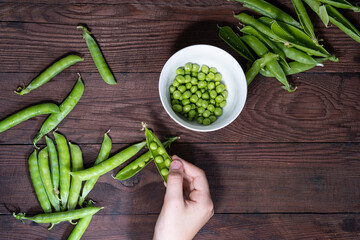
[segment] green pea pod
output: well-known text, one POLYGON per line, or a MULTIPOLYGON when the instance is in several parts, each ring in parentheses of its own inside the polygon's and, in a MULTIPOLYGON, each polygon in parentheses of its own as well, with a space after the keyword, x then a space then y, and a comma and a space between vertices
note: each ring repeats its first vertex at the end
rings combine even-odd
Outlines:
MULTIPOLYGON (((81 189, 82 185, 82 181, 76 178, 72 178, 71 181, 69 196, 68 201, 68 210, 71 210, 75 209, 78 202, 79 196, 81 189)), ((75 144, 69 142, 71 156, 72 164, 72 171, 79 171, 83 169, 83 161, 82 152, 79 146, 75 144)))
POLYGON ((111 85, 115 85, 116 83, 115 79, 107 64, 105 59, 98 45, 91 35, 91 31, 90 33, 87 28, 83 26, 79 26, 76 28, 81 28, 83 32, 83 37, 85 40, 91 55, 96 66, 103 80, 107 83, 111 85))
POLYGON ((51 177, 54 190, 54 192, 55 194, 59 194, 59 165, 58 156, 55 145, 51 138, 45 136, 47 147, 49 155, 51 172, 51 177))
MULTIPOLYGON (((112 142, 110 138, 106 132, 104 135, 104 137, 100 151, 94 165, 96 165, 107 159, 109 157, 112 146, 112 142)), ((79 201, 79 205, 82 206, 87 196, 93 188, 99 177, 93 177, 85 182, 79 201)))
POLYGON ((16 219, 20 220, 24 220, 24 219, 33 221, 37 223, 49 223, 53 224, 65 221, 69 221, 83 218, 84 217, 91 216, 95 214, 103 208, 90 206, 88 207, 82 208, 74 210, 72 210, 61 212, 38 214, 32 217, 27 217, 26 218, 25 213, 21 213, 17 214, 13 213, 13 215, 16 219))
POLYGON ((62 208, 66 210, 69 193, 70 187, 70 154, 68 145, 65 136, 61 135, 60 133, 54 132, 53 133, 55 139, 59 156, 59 160, 60 182, 60 193, 62 208))
POLYGON ((19 95, 24 95, 37 88, 49 81, 59 73, 65 69, 76 63, 80 61, 83 61, 84 59, 76 55, 71 54, 61 59, 50 66, 45 70, 37 77, 33 80, 31 82, 27 87, 20 87, 14 92, 19 95))
POLYGON ((329 15, 330 21, 345 33, 353 39, 359 43, 360 43, 360 31, 355 27, 335 8, 327 4, 326 7, 327 11, 329 15))
MULTIPOLYGON (((277 46, 282 49, 286 56, 288 58, 295 61, 306 64, 315 65, 319 63, 313 58, 309 55, 293 47, 288 47, 281 43, 277 43, 277 46)), ((322 64, 318 66, 323 66, 322 64)))
POLYGON ((223 27, 219 27, 219 37, 241 56, 251 62, 255 61, 255 58, 246 46, 241 40, 237 34, 233 31, 231 27, 227 26, 223 27))
POLYGON ((353 10, 355 12, 360 12, 360 7, 352 5, 351 3, 345 0, 317 0, 319 1, 327 4, 337 8, 353 10))
POLYGON ((33 140, 33 145, 37 148, 36 144, 41 138, 54 129, 55 129, 58 124, 71 112, 78 102, 82 96, 84 91, 84 85, 82 81, 80 75, 77 81, 77 82, 72 90, 66 99, 61 103, 60 108, 60 112, 58 113, 51 114, 44 122, 40 130, 33 140))
POLYGON ((79 221, 78 221, 75 227, 69 236, 67 240, 80 240, 85 231, 90 223, 90 222, 92 219, 93 215, 92 215, 81 218, 79 221))
POLYGON ((58 113, 60 112, 60 108, 55 104, 51 103, 43 103, 41 104, 33 105, 11 115, 0 122, 0 133, 5 131, 12 127, 13 127, 18 124, 29 119, 43 114, 47 114, 58 113))
POLYGON ((120 152, 111 157, 92 167, 81 171, 71 172, 71 174, 74 178, 78 178, 81 180, 88 180, 95 177, 99 177, 104 174, 112 170, 120 165, 132 157, 142 149, 146 144, 146 142, 141 142, 128 147, 120 152))
POLYGON ((58 197, 56 196, 54 192, 54 188, 52 184, 50 170, 49 166, 48 153, 47 147, 44 147, 39 153, 38 161, 40 174, 45 190, 50 201, 50 202, 56 211, 60 211, 60 205, 58 197))
POLYGON ((309 16, 302 1, 303 0, 291 0, 298 17, 303 30, 312 40, 312 41, 318 45, 318 41, 315 34, 313 25, 309 16))
POLYGON ((274 60, 278 60, 279 56, 279 55, 271 53, 266 53, 262 58, 258 59, 254 62, 249 70, 245 74, 247 82, 247 85, 249 85, 260 71, 263 68, 270 62, 274 60))
POLYGON ((171 163, 171 158, 166 151, 165 148, 161 142, 156 136, 153 132, 148 129, 145 123, 141 123, 145 131, 146 142, 149 150, 154 160, 156 166, 158 170, 164 181, 165 182, 167 182, 167 177, 169 172, 169 168, 171 163))
POLYGON ((286 57, 283 51, 272 41, 267 38, 259 32, 254 28, 250 26, 246 26, 240 30, 244 33, 247 34, 252 35, 256 37, 264 43, 267 47, 271 49, 271 51, 279 55, 279 63, 283 65, 285 68, 289 68, 289 66, 286 60, 286 57))
MULTIPOLYGON (((125 180, 133 176, 140 171, 152 161, 153 159, 151 154, 149 150, 147 152, 143 154, 139 157, 127 165, 118 172, 115 178, 119 180, 125 180)), ((166 148, 170 147, 171 143, 180 138, 181 137, 172 137, 167 140, 167 141, 162 144, 166 148)))
POLYGON ((52 212, 52 208, 44 186, 41 179, 38 162, 37 156, 37 152, 35 149, 32 154, 30 156, 28 161, 29 167, 30 177, 38 200, 42 208, 45 213, 50 213, 52 212))
POLYGON ((280 9, 269 3, 263 0, 234 0, 243 3, 245 7, 249 8, 265 16, 267 16, 277 20, 280 21, 290 24, 296 27, 301 28, 301 25, 293 18, 288 14, 280 9))
POLYGON ((329 18, 325 5, 323 5, 317 0, 303 0, 320 18, 322 22, 323 22, 326 27, 328 27, 329 19, 329 18))

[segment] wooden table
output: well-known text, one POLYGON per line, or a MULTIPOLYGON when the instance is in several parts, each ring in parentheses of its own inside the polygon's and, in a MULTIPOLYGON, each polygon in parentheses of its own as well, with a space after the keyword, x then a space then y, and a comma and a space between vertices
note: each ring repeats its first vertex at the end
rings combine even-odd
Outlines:
MULTIPOLYGON (((235 29, 238 23, 231 15, 244 10, 241 4, 224 0, 140 1, 96 0, 92 1, 60 0, 9 0, 0 2, 0 108, 1 118, 26 106, 45 101, 61 102, 71 90, 80 72, 85 82, 85 93, 78 105, 59 126, 59 130, 71 141, 80 144, 87 168, 92 166, 101 144, 103 134, 109 129, 114 143, 112 153, 144 138, 140 122, 145 120, 159 137, 182 136, 171 148, 170 153, 178 155, 204 169, 208 178, 215 207, 215 215, 194 239, 360 239, 360 82, 360 46, 333 25, 326 29, 315 15, 310 13, 318 35, 324 39, 324 45, 340 59, 339 63, 326 62, 323 68, 319 67, 307 72, 289 77, 299 88, 294 94, 284 91, 275 79, 258 76, 249 88, 246 105, 240 116, 228 127, 212 133, 197 133, 182 128, 169 118, 160 102, 157 86, 160 71, 168 58, 178 50, 189 45, 201 43, 214 45, 229 51, 245 68, 245 62, 217 36, 218 26, 230 25, 235 29), (85 59, 57 76, 47 84, 25 96, 17 96, 13 92, 18 85, 27 84, 50 63, 69 52, 79 52, 85 59), (78 29, 77 23, 87 23, 97 39, 118 82, 116 86, 107 85, 100 78, 78 29)), ((111 177, 118 169, 101 177, 90 195, 104 209, 95 216, 85 234, 83 239, 151 239, 155 222, 161 209, 165 188, 153 164, 128 181, 119 182, 111 177)), ((0 135, 0 239, 66 239, 73 227, 68 223, 58 224, 49 232, 47 226, 28 222, 23 224, 12 217, 12 212, 20 210, 29 214, 42 212, 31 184, 26 160, 33 149, 31 142, 46 116, 40 116, 25 122, 0 135)), ((295 16, 290 1, 276 0, 276 4, 295 16)), ((359 28, 360 14, 343 11, 348 18, 359 28)))

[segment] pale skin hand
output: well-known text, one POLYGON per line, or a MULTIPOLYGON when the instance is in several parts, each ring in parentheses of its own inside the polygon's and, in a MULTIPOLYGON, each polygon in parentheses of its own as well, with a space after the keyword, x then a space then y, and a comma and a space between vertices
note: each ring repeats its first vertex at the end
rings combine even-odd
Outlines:
POLYGON ((163 207, 156 223, 153 240, 192 240, 198 232, 208 221, 214 215, 213 203, 211 199, 208 183, 204 171, 197 167, 187 162, 175 155, 172 160, 166 186, 167 186, 163 207))

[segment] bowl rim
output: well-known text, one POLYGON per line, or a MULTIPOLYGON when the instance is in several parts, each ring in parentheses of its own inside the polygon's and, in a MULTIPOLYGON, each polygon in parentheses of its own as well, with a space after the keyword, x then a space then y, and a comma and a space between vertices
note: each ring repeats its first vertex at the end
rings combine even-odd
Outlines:
POLYGON ((219 130, 229 125, 238 118, 244 107, 246 103, 248 89, 247 87, 245 75, 244 71, 238 61, 229 53, 223 49, 219 47, 207 44, 195 44, 183 48, 177 51, 173 54, 171 56, 164 64, 160 73, 158 87, 158 91, 159 95, 162 105, 166 112, 172 119, 174 121, 181 126, 187 129, 198 132, 210 132, 219 130), (162 91, 160 87, 161 79, 165 80, 164 71, 166 66, 178 55, 182 52, 192 48, 196 48, 200 47, 212 48, 222 52, 233 60, 234 62, 238 67, 241 71, 241 75, 243 75, 243 78, 245 82, 245 86, 244 97, 245 100, 238 113, 238 114, 234 115, 231 119, 224 124, 217 127, 211 128, 211 124, 205 127, 209 127, 200 129, 193 126, 189 126, 184 124, 174 117, 173 114, 177 114, 175 112, 171 114, 165 105, 164 101, 166 101, 162 95, 162 91))

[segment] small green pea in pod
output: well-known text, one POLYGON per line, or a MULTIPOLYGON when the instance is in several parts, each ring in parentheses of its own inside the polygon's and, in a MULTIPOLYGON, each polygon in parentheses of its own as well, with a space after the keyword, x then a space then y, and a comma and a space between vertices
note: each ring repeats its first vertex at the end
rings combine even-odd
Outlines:
POLYGON ((145 123, 142 123, 143 129, 145 130, 145 134, 147 145, 156 165, 157 168, 164 181, 167 182, 167 177, 169 172, 169 168, 172 160, 166 151, 165 148, 161 142, 155 135, 153 132, 148 129, 145 123))

